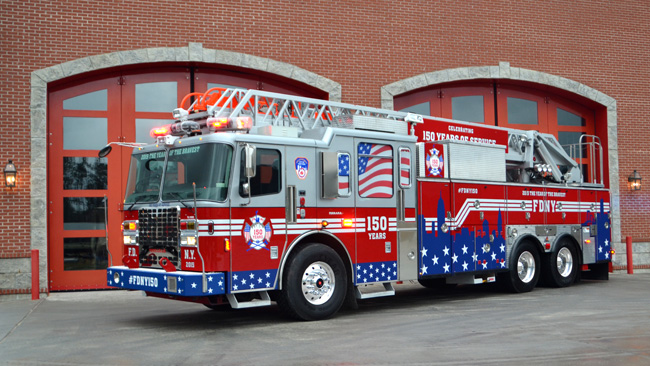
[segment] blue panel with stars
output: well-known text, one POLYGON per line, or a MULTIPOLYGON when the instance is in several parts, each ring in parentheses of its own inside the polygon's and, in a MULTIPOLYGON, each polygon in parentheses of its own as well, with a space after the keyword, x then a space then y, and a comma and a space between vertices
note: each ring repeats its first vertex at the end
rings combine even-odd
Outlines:
POLYGON ((609 216, 604 209, 604 200, 601 198, 599 212, 594 215, 588 216, 589 218, 586 223, 583 223, 583 226, 595 224, 597 225, 596 246, 596 261, 607 261, 611 260, 610 256, 611 244, 610 240, 611 238, 611 231, 609 221, 609 216))
POLYGON ((277 274, 277 269, 267 269, 264 270, 236 271, 232 272, 230 287, 230 291, 232 292, 256 290, 270 290, 275 289, 276 285, 275 282, 277 274))
POLYGON ((358 284, 393 281, 397 280, 397 261, 386 261, 384 262, 378 262, 358 263, 356 266, 356 273, 355 280, 357 285, 358 284))
POLYGON ((166 272, 162 270, 150 269, 142 268, 132 269, 125 266, 116 266, 107 268, 107 283, 109 286, 133 290, 140 290, 164 294, 182 296, 205 296, 223 294, 225 293, 225 277, 223 273, 206 273, 207 287, 206 292, 203 292, 202 280, 202 273, 181 271, 173 272, 166 272), (168 288, 168 284, 175 281, 176 285, 176 290, 168 288))

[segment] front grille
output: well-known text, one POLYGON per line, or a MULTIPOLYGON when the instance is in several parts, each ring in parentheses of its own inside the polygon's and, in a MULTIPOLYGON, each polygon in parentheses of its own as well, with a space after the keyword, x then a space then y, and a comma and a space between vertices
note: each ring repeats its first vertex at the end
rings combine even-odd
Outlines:
POLYGON ((165 257, 175 266, 178 267, 179 237, 179 224, 180 208, 176 207, 169 208, 143 208, 139 210, 138 217, 139 235, 138 240, 140 247, 140 264, 145 267, 160 267, 159 262, 160 258, 165 257))

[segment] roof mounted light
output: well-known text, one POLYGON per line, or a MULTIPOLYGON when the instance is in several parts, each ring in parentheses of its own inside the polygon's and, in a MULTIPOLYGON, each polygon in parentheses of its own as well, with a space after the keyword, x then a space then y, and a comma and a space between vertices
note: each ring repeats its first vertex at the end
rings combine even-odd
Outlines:
POLYGON ((250 130, 253 124, 252 118, 249 116, 241 116, 236 118, 216 117, 209 117, 207 120, 207 124, 211 131, 217 132, 218 131, 246 130, 250 130))
POLYGON ((156 139, 156 138, 167 135, 170 133, 169 125, 165 125, 167 126, 161 126, 153 128, 150 132, 150 136, 156 139))
POLYGON ((177 108, 173 110, 172 115, 173 113, 173 118, 179 120, 186 120, 187 116, 189 116, 189 112, 186 110, 182 108, 177 108))

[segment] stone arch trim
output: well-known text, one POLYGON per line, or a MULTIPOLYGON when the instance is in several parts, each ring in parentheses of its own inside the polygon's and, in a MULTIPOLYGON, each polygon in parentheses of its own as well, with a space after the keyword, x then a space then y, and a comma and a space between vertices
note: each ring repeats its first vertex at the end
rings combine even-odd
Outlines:
POLYGON ((230 51, 203 48, 202 43, 189 43, 187 47, 170 48, 166 47, 129 50, 91 56, 74 60, 31 72, 31 91, 30 108, 31 118, 30 205, 31 249, 38 249, 40 253, 40 288, 48 288, 47 263, 47 184, 47 139, 47 103, 48 83, 72 76, 94 71, 115 67, 148 63, 171 62, 199 62, 235 66, 274 74, 309 85, 328 93, 331 101, 341 102, 341 84, 317 74, 291 64, 248 54, 230 51))
POLYGON ((617 128, 617 104, 615 99, 593 88, 570 79, 533 70, 515 67, 511 67, 509 62, 500 62, 498 66, 487 66, 465 67, 435 71, 422 74, 388 84, 381 88, 381 107, 387 109, 394 109, 394 97, 420 88, 444 83, 477 79, 487 79, 516 80, 555 87, 583 97, 593 101, 607 108, 607 122, 609 173, 611 200, 612 223, 614 227, 612 238, 617 246, 616 251, 622 250, 620 225, 621 221, 620 208, 619 163, 617 128))

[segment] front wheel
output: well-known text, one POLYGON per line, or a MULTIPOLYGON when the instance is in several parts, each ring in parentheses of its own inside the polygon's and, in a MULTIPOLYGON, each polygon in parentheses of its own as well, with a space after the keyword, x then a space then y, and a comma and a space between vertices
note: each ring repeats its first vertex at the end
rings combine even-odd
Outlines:
POLYGON ((504 284, 506 288, 512 292, 519 293, 532 291, 539 281, 540 271, 540 259, 539 254, 532 242, 524 241, 517 246, 512 254, 509 267, 511 269, 506 273, 500 274, 500 281, 504 284))
POLYGON ((344 301, 347 289, 346 272, 343 262, 334 250, 322 244, 309 244, 292 253, 284 269, 283 282, 283 288, 278 295, 278 303, 281 310, 290 317, 301 320, 319 320, 329 318, 339 310, 344 301))

